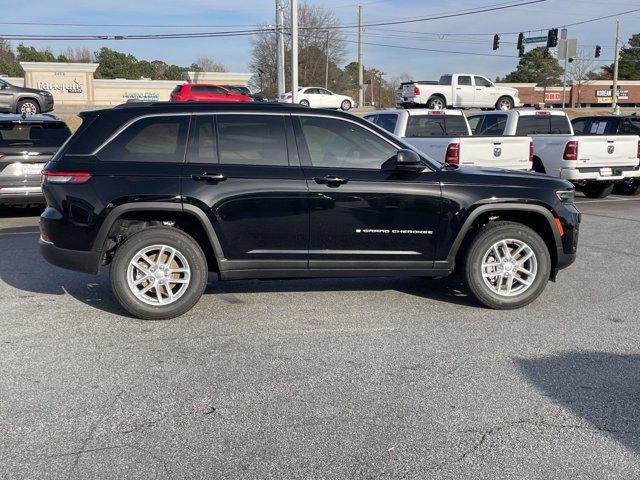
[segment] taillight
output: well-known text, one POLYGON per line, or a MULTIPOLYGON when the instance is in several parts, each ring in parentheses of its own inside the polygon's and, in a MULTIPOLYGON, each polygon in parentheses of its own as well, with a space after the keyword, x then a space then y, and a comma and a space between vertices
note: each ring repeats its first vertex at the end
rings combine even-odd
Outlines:
POLYGON ((564 150, 563 157, 564 160, 577 161, 578 157, 578 141, 569 141, 566 145, 564 150))
POLYGON ((0 152, 0 158, 4 157, 5 155, 5 153, 4 152, 0 152))
POLYGON ((531 163, 533 162, 534 152, 534 146, 533 141, 530 141, 529 148, 529 162, 531 163))
MULTIPOLYGON (((640 160, 640 140, 638 143, 638 148, 637 155, 640 160)), ((0 158, 3 154, 0 153, 0 158)))
POLYGON ((286 100, 288 100, 292 99, 292 94, 287 94, 285 97, 286 100))
POLYGON ((447 148, 445 158, 445 163, 455 165, 459 165, 460 161, 460 143, 450 143, 447 148))
POLYGON ((414 87, 414 90, 413 88, 414 95, 420 95, 420 89, 418 87, 414 87))
POLYGON ((42 181, 47 183, 66 184, 74 184, 85 183, 91 178, 91 174, 86 172, 57 172, 43 171, 42 181))

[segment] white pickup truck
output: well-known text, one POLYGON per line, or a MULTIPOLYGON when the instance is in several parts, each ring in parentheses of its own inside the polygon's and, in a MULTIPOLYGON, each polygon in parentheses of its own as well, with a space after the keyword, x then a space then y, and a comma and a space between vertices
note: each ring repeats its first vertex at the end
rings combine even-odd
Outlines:
POLYGON ((636 135, 605 135, 601 136, 575 135, 571 123, 563 111, 523 109, 521 110, 485 112, 469 116, 468 120, 475 135, 503 135, 505 139, 513 135, 529 135, 533 140, 533 170, 571 181, 589 198, 604 198, 613 190, 614 182, 627 179, 640 177, 639 155, 640 137, 636 135))
POLYGON ((516 137, 506 137, 496 136, 495 138, 471 136, 470 128, 466 118, 460 110, 393 109, 367 112, 364 118, 403 139, 436 161, 464 166, 490 167, 529 171, 531 167, 532 139, 526 136, 516 137))
POLYGON ((497 86, 485 77, 480 75, 456 73, 443 75, 438 82, 430 81, 407 83, 402 84, 402 106, 407 108, 425 106, 429 109, 462 108, 495 108, 499 110, 508 110, 522 105, 518 96, 518 90, 514 88, 497 86))

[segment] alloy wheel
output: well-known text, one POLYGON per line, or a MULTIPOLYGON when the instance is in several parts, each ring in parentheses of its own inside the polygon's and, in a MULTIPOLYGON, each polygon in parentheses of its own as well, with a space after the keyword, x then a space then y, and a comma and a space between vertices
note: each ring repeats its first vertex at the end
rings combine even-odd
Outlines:
POLYGON ((521 294, 528 290, 535 281, 538 270, 538 260, 532 248, 524 242, 514 239, 505 239, 495 243, 487 250, 482 259, 481 273, 485 284, 493 293, 506 297, 513 297, 521 294))

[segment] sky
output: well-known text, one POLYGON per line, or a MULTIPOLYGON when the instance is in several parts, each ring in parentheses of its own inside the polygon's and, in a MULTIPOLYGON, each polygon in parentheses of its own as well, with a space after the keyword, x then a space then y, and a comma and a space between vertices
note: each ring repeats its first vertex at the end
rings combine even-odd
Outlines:
MULTIPOLYGON (((501 48, 492 53, 492 35, 469 35, 478 33, 515 32, 549 28, 640 7, 640 0, 547 0, 540 3, 497 11, 444 19, 365 29, 365 42, 462 52, 467 54, 441 53, 368 45, 364 45, 364 64, 382 70, 389 79, 404 73, 417 80, 437 79, 441 74, 449 72, 474 72, 493 78, 506 74, 517 66, 516 35, 501 35, 501 48), (467 55, 479 52, 490 56, 467 55)), ((197 25, 216 25, 220 28, 156 28, 43 26, 9 25, 0 22, 0 34, 54 34, 59 35, 157 33, 192 32, 252 28, 226 26, 274 23, 275 0, 30 0, 19 2, 12 0, 0 0, 1 22, 89 23, 197 25)), ((141 59, 161 59, 169 63, 187 66, 200 56, 210 56, 224 64, 229 71, 247 72, 250 59, 250 41, 248 37, 154 40, 96 41, 25 41, 27 45, 50 48, 56 53, 70 46, 86 46, 94 51, 105 46, 130 53, 141 59)), ((345 25, 357 24, 357 4, 363 4, 365 22, 434 15, 504 3, 504 0, 349 0, 307 0, 311 4, 322 5, 331 9, 345 25)), ((615 31, 615 18, 569 27, 568 38, 577 38, 579 47, 592 56, 595 44, 602 45, 602 59, 612 60, 615 31)), ((620 17, 623 42, 632 34, 640 32, 640 11, 620 17)), ((357 60, 356 43, 350 43, 345 63, 357 60)), ((356 29, 349 29, 347 39, 356 41, 356 29)))

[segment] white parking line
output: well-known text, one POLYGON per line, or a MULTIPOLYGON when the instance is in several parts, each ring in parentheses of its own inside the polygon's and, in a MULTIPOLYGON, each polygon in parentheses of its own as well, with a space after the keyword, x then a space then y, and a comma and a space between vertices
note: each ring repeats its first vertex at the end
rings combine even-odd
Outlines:
POLYGON ((593 199, 576 198, 575 203, 581 204, 600 203, 623 202, 640 201, 640 197, 636 198, 624 198, 602 199, 593 199))

